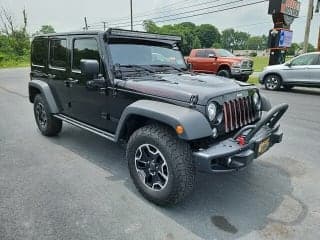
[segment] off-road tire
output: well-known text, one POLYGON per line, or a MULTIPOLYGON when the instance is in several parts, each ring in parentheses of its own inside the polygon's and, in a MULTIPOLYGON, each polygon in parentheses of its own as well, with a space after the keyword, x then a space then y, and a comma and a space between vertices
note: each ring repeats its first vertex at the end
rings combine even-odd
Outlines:
POLYGON ((273 74, 269 74, 271 75, 266 76, 264 80, 264 84, 266 89, 269 90, 279 90, 281 86, 282 82, 282 80, 280 76, 273 74))
POLYGON ((45 136, 55 136, 59 134, 62 128, 62 121, 56 118, 50 113, 49 108, 47 102, 44 97, 40 94, 37 94, 34 100, 34 114, 37 125, 41 133, 45 136), (43 114, 45 114, 46 120, 44 124, 39 117, 39 113, 38 113, 40 109, 43 110, 43 114))
POLYGON ((177 137, 173 130, 168 127, 158 124, 154 124, 145 126, 135 131, 130 138, 127 145, 126 156, 128 163, 130 174, 136 187, 143 196, 150 201, 158 205, 165 206, 176 204, 184 199, 193 189, 195 178, 195 166, 193 161, 192 154, 189 144, 177 137), (168 178, 166 186, 162 189, 158 191, 148 188, 139 176, 136 167, 135 159, 138 148, 145 144, 151 144, 157 148, 161 153, 163 155, 168 166, 168 178))
POLYGON ((217 73, 217 77, 218 76, 229 78, 231 77, 231 73, 230 70, 226 69, 221 69, 223 70, 219 70, 217 73))

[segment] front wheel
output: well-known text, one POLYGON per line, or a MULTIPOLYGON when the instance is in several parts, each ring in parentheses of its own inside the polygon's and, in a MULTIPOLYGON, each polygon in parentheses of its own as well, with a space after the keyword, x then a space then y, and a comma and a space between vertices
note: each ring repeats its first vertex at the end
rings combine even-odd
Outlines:
POLYGON ((160 205, 170 205, 175 204, 181 201, 192 191, 195 178, 195 167, 192 158, 191 150, 189 144, 177 138, 176 134, 169 128, 164 126, 155 124, 146 126, 139 129, 131 136, 127 146, 126 156, 128 163, 130 174, 136 187, 145 198, 154 203, 160 205))
POLYGON ((265 82, 265 88, 268 90, 279 90, 281 86, 281 78, 277 75, 268 75, 265 79, 264 84, 265 82))
POLYGON ((217 75, 223 77, 230 78, 231 76, 230 70, 226 69, 221 69, 223 70, 219 70, 217 73, 217 75))

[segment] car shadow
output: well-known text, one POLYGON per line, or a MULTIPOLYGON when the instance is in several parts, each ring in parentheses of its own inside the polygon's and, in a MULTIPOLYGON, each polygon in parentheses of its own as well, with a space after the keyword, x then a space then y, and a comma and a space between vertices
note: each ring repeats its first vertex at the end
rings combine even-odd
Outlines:
MULTIPOLYGON (((202 238, 207 239, 233 239, 247 234, 253 231, 262 229, 271 221, 269 215, 275 211, 281 204, 286 196, 291 196, 293 189, 289 174, 278 167, 264 161, 257 161, 252 165, 243 171, 226 174, 217 174, 211 175, 202 173, 198 173, 196 178, 195 191, 183 202, 173 207, 163 208, 153 205, 154 209, 164 214, 172 219, 180 225, 202 238)), ((50 141, 62 146, 84 158, 103 169, 108 171, 113 175, 107 178, 108 181, 123 181, 125 186, 136 195, 139 200, 152 205, 141 196, 135 188, 130 178, 125 157, 125 149, 119 145, 69 125, 65 124, 62 132, 59 137, 51 138, 50 141)))
POLYGON ((295 93, 299 94, 303 94, 314 95, 320 96, 320 88, 316 89, 317 88, 304 88, 296 87, 290 90, 287 90, 287 92, 295 93))
POLYGON ((289 90, 282 88, 278 91, 269 91, 264 88, 264 86, 260 85, 260 89, 265 91, 269 93, 274 93, 278 92, 289 93, 310 95, 320 96, 320 88, 313 88, 299 87, 295 87, 289 90))

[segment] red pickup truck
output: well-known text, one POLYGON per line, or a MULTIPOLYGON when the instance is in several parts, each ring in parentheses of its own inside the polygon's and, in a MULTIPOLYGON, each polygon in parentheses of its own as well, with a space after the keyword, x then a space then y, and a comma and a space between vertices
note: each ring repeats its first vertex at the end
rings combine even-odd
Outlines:
POLYGON ((238 80, 243 81, 248 81, 249 77, 253 72, 253 61, 247 58, 237 57, 228 51, 224 49, 193 49, 190 54, 190 56, 185 59, 187 63, 191 65, 191 69, 195 72, 207 73, 216 74, 220 76, 231 78, 232 77, 238 80))

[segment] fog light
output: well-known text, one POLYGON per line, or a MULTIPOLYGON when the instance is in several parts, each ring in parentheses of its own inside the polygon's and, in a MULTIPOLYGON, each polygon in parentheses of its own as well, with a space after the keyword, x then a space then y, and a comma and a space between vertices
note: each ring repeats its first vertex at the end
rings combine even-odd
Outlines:
POLYGON ((218 136, 218 132, 216 128, 213 128, 212 133, 213 138, 216 138, 218 136))

